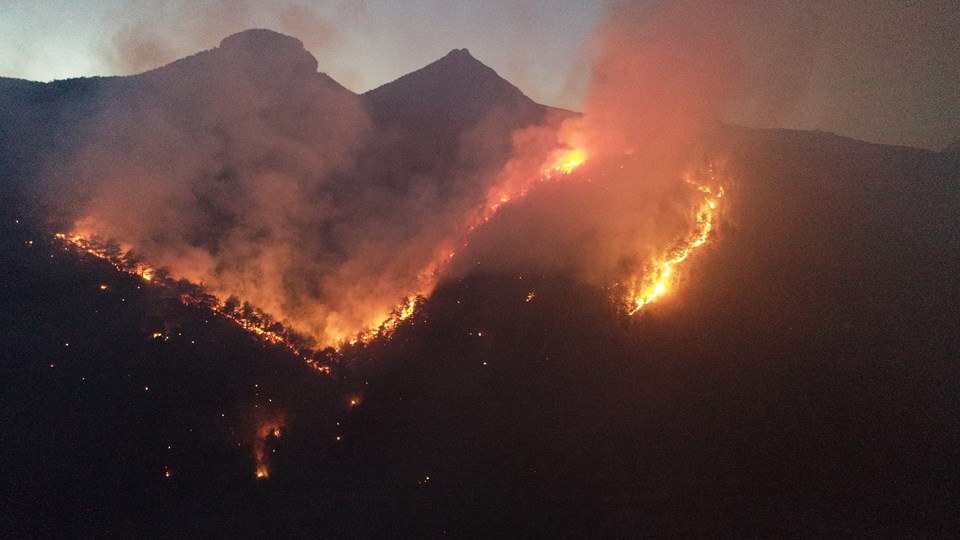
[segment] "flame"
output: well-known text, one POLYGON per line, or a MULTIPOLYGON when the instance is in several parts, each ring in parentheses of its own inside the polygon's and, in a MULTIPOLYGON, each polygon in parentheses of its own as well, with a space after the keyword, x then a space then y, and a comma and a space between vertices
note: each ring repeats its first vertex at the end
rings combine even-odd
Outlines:
POLYGON ((557 151, 559 152, 554 158, 550 165, 546 167, 545 171, 546 177, 551 178, 557 174, 570 174, 587 160, 585 151, 579 148, 568 148, 557 151))
POLYGON ((400 324, 402 322, 411 318, 415 312, 423 296, 417 294, 405 298, 388 316, 378 318, 379 324, 374 323, 367 330, 360 332, 354 339, 347 341, 351 346, 361 342, 367 342, 379 336, 384 337, 390 337, 400 324))
MULTIPOLYGON (((418 272, 416 292, 409 295, 395 308, 372 318, 349 339, 350 332, 333 333, 327 337, 333 340, 332 346, 336 349, 381 337, 389 337, 403 321, 410 319, 417 308, 418 300, 428 296, 434 289, 440 275, 454 257, 456 244, 466 245, 470 233, 488 220, 503 206, 524 197, 534 184, 569 174, 586 161, 586 154, 582 149, 563 146, 550 153, 542 166, 544 176, 531 181, 525 179, 517 185, 512 181, 499 180, 487 193, 486 201, 468 218, 460 233, 440 248, 434 258, 418 272)), ((228 308, 224 301, 205 290, 199 295, 188 293, 180 296, 181 303, 207 308, 231 321, 246 331, 266 341, 286 347, 294 354, 302 357, 313 369, 329 374, 329 367, 318 364, 311 358, 311 351, 300 344, 301 340, 291 340, 291 331, 281 328, 278 332, 276 323, 268 317, 252 317, 228 308)), ((125 247, 122 255, 115 249, 109 250, 92 235, 74 232, 70 234, 58 233, 56 238, 70 245, 79 252, 92 255, 108 262, 120 271, 135 275, 152 286, 171 287, 176 283, 145 262, 127 260, 130 250, 125 247)))
MULTIPOLYGON (((680 246, 671 252, 664 259, 653 263, 654 270, 640 279, 640 283, 628 294, 627 309, 629 314, 633 315, 666 293, 670 290, 676 267, 690 257, 695 250, 707 243, 716 223, 718 203, 725 193, 722 187, 717 188, 716 192, 711 188, 687 178, 685 181, 695 186, 705 196, 695 212, 695 223, 694 230, 680 246)), ((715 175, 710 175, 715 181, 715 175)))
MULTIPOLYGON (((569 175, 586 161, 586 154, 584 150, 565 146, 552 151, 540 167, 543 173, 539 178, 518 183, 513 177, 500 178, 488 191, 483 205, 469 218, 463 229, 466 237, 480 226, 487 222, 505 205, 524 198, 536 184, 552 180, 556 181, 561 177, 569 175)), ((443 254, 437 257, 421 274, 428 274, 434 277, 442 271, 456 255, 449 245, 445 245, 438 252, 443 254)), ((465 237, 458 242, 451 242, 465 247, 468 243, 465 237)))
MULTIPOLYGON (((529 192, 531 185, 548 180, 556 180, 558 176, 569 175, 586 161, 586 152, 579 148, 563 147, 552 152, 544 167, 544 176, 534 181, 518 187, 506 182, 499 182, 488 190, 485 204, 471 217, 467 219, 464 236, 468 237, 476 228, 490 220, 503 206, 526 196, 529 192)), ((390 337, 400 323, 409 319, 415 313, 420 300, 428 296, 435 287, 439 276, 455 257, 456 251, 450 246, 459 244, 465 247, 469 243, 462 237, 460 241, 452 240, 439 247, 432 261, 422 268, 418 274, 419 291, 404 299, 388 316, 379 318, 364 331, 359 332, 355 338, 345 342, 351 345, 367 342, 379 336, 390 337)))
MULTIPOLYGON (((181 294, 178 299, 184 305, 208 309, 258 338, 270 343, 282 346, 305 361, 310 367, 323 374, 330 374, 330 367, 319 363, 311 357, 313 351, 301 344, 302 337, 278 324, 260 310, 253 310, 252 314, 240 309, 231 309, 220 297, 198 288, 181 294)), ((90 255, 110 263, 116 270, 140 277, 151 286, 172 288, 176 285, 176 281, 160 276, 157 269, 142 261, 129 262, 129 251, 124 254, 109 250, 100 240, 79 234, 56 233, 53 237, 65 244, 65 249, 73 249, 77 252, 90 255)), ((418 294, 409 296, 390 312, 373 319, 365 330, 358 333, 356 338, 348 341, 342 338, 336 345, 337 350, 347 343, 366 342, 378 336, 389 337, 401 323, 412 317, 422 296, 418 294)), ((159 333, 154 333, 152 338, 168 340, 169 338, 159 333)), ((100 290, 107 290, 103 284, 100 290)))

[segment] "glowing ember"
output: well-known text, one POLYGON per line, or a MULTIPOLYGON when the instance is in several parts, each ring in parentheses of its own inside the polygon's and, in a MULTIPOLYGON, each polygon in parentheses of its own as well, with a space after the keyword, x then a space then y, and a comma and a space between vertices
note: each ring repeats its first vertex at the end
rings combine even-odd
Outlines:
POLYGON ((715 226, 718 204, 724 193, 723 187, 717 188, 716 193, 708 186, 697 184, 693 180, 686 179, 705 195, 695 214, 695 225, 693 233, 686 239, 680 247, 670 253, 662 260, 654 263, 654 270, 642 278, 640 284, 629 293, 627 303, 628 314, 632 315, 651 303, 668 291, 675 273, 675 268, 689 257, 693 251, 706 243, 715 226))

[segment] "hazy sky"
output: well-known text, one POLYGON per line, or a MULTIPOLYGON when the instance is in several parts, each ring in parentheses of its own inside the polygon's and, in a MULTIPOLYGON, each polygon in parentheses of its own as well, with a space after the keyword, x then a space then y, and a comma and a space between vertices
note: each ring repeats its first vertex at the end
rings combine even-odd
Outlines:
MULTIPOLYGON (((0 76, 47 80, 98 74, 132 74, 217 45, 225 35, 251 27, 267 27, 298 37, 320 62, 320 68, 357 93, 368 90, 439 58, 452 49, 464 47, 539 102, 579 110, 590 73, 590 35, 612 2, 580 0, 481 0, 329 1, 287 0, 280 2, 233 1, 41 0, 0 0, 0 76)), ((761 127, 776 126, 829 130, 869 141, 939 148, 960 137, 960 0, 888 1, 747 0, 735 3, 740 40, 737 53, 742 59, 739 90, 726 115, 728 121, 761 127)), ((631 3, 655 6, 658 0, 631 3)))

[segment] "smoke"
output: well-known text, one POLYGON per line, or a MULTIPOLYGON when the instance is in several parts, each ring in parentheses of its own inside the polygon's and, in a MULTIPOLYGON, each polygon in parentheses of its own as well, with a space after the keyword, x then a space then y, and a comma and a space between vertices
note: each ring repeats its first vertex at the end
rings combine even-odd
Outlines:
POLYGON ((526 186, 533 188, 525 200, 501 210, 499 217, 475 234, 453 274, 461 274, 476 268, 518 274, 529 273, 568 276, 599 287, 634 282, 647 265, 661 258, 691 231, 702 195, 687 182, 704 158, 702 140, 717 124, 719 114, 736 83, 738 74, 737 43, 731 28, 735 10, 721 3, 664 2, 643 4, 617 3, 611 5, 606 19, 596 32, 592 44, 595 57, 583 115, 566 120, 560 130, 532 129, 514 134, 514 157, 502 172, 492 193, 517 194, 526 186), (530 186, 529 180, 549 169, 565 149, 581 149, 588 162, 568 178, 530 186))
POLYGON ((743 42, 744 74, 735 99, 723 114, 728 122, 758 127, 784 127, 798 129, 821 129, 868 141, 938 149, 955 140, 960 132, 960 102, 957 98, 956 82, 960 75, 960 5, 954 0, 919 2, 747 2, 735 24, 743 42))
POLYGON ((596 36, 597 53, 584 111, 584 123, 575 131, 587 131, 587 142, 592 154, 636 153, 646 160, 663 161, 687 152, 717 119, 724 100, 729 96, 737 76, 738 66, 736 43, 731 23, 735 16, 733 8, 720 1, 707 6, 700 2, 682 1, 646 4, 640 7, 633 3, 619 3, 612 7, 609 17, 596 36))
POLYGON ((52 158, 57 183, 50 193, 73 233, 117 241, 155 266, 166 268, 173 276, 199 283, 218 296, 246 301, 326 345, 355 336, 361 330, 379 325, 405 296, 429 291, 450 238, 463 232, 467 217, 504 161, 503 144, 518 116, 495 106, 458 134, 452 162, 437 163, 425 173, 420 162, 406 164, 390 132, 375 123, 362 99, 317 71, 317 62, 298 40, 268 30, 253 30, 227 37, 220 46, 139 76, 111 82, 83 140, 62 165, 52 158))

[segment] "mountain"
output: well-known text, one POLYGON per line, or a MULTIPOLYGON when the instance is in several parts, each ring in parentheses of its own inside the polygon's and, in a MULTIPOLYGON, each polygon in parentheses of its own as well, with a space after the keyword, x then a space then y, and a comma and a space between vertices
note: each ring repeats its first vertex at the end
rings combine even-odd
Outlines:
MULTIPOLYGON (((186 282, 157 287, 54 239, 45 214, 30 201, 0 200, 0 380, 0 531, 5 536, 235 536, 345 537, 522 536, 656 537, 669 536, 948 536, 957 529, 960 431, 960 273, 960 160, 949 152, 876 145, 821 132, 726 127, 704 144, 726 188, 715 232, 684 264, 677 287, 645 311, 628 318, 603 290, 563 274, 505 273, 485 264, 443 284, 390 337, 316 354, 332 362, 331 374, 318 374, 303 358, 240 329, 225 314, 181 301, 186 282)), ((493 144, 477 153, 498 162, 511 124, 496 111, 551 116, 462 50, 364 96, 354 96, 320 75, 293 38, 257 31, 224 40, 220 47, 139 76, 46 83, 1 80, 6 115, 2 186, 48 182, 24 171, 58 169, 64 147, 89 149, 81 166, 118 179, 106 193, 153 189, 136 177, 162 178, 199 204, 144 236, 157 243, 172 230, 205 230, 189 246, 217 237, 218 227, 249 219, 236 209, 251 192, 283 219, 307 221, 312 235, 295 236, 301 248, 367 240, 348 226, 367 223, 369 235, 405 228, 366 216, 392 213, 439 228, 437 205, 405 206, 408 188, 480 189, 445 174, 469 169, 470 134, 490 131, 493 144), (369 120, 359 131, 361 168, 344 166, 329 176, 333 191, 311 183, 314 162, 329 163, 325 147, 350 148, 340 132, 311 124, 354 126, 345 113, 369 120), (446 155, 435 162, 402 161, 393 152, 426 150, 443 135, 446 155), (313 227, 312 215, 361 212, 365 217, 313 227), (110 154, 132 155, 146 165, 111 172, 110 154), (283 196, 286 177, 306 185, 302 200, 283 196), (196 207, 211 221, 193 222, 196 207)), ((603 189, 614 173, 643 179, 638 162, 627 156, 577 171, 574 187, 603 189)), ((493 217, 487 228, 568 186, 550 181, 493 217)), ((275 246, 269 221, 255 221, 241 232, 275 246)), ((136 208, 132 227, 165 217, 149 208, 136 208)), ((386 253, 400 245, 377 241, 370 250, 386 253)), ((356 262, 342 271, 358 278, 366 269, 356 262)), ((560 220, 581 208, 560 208, 560 220)))
MULTIPOLYGON (((111 238, 182 277, 205 284, 224 298, 242 290, 245 299, 327 342, 342 338, 383 313, 415 287, 419 270, 430 264, 443 237, 462 224, 458 218, 479 204, 510 154, 513 130, 543 119, 548 109, 534 103, 478 61, 443 61, 408 80, 429 90, 431 78, 466 80, 488 94, 464 93, 458 109, 471 112, 456 122, 427 114, 422 121, 400 126, 377 124, 377 107, 317 71, 317 61, 293 38, 265 30, 251 30, 225 38, 219 46, 146 73, 127 77, 74 80, 12 89, 9 131, 0 135, 10 148, 3 159, 11 168, 10 192, 57 230, 70 230, 82 223, 84 234, 111 238)), ((396 118, 414 118, 423 113, 422 103, 402 99, 411 87, 405 83, 373 94, 392 104, 396 118)))
POLYGON ((386 141, 386 147, 381 150, 387 161, 399 164, 401 178, 424 175, 443 178, 446 183, 460 175, 461 168, 499 170, 511 148, 511 135, 516 129, 543 124, 557 125, 573 113, 535 103, 517 88, 472 56, 467 49, 455 49, 442 58, 420 69, 365 93, 361 96, 386 141))
MULTIPOLYGON (((378 500, 378 508, 397 509, 389 518, 418 532, 480 530, 490 535, 551 533, 608 537, 681 536, 795 536, 944 534, 957 524, 949 514, 960 466, 951 449, 960 441, 956 393, 960 386, 958 323, 960 244, 951 240, 960 230, 960 182, 955 165, 926 150, 875 145, 820 132, 729 128, 709 144, 727 182, 723 214, 715 240, 688 262, 682 287, 646 312, 628 320, 608 306, 605 292, 555 277, 488 273, 482 268, 433 294, 417 326, 387 350, 369 357, 381 369, 371 378, 358 429, 380 453, 366 452, 361 470, 374 470, 371 491, 427 470, 438 494, 410 494, 408 506, 378 500), (401 514, 408 507, 425 509, 413 518, 401 514)), ((628 159, 609 168, 633 167, 628 159)))
POLYGON ((499 76, 496 72, 473 57, 467 49, 455 49, 442 58, 416 71, 367 92, 363 96, 379 125, 389 128, 405 124, 438 123, 461 128, 477 124, 489 110, 496 108, 515 120, 517 126, 528 125, 542 121, 550 108, 535 103, 514 86, 499 76))
MULTIPOLYGON (((306 144, 316 144, 336 133, 348 138, 365 129, 365 114, 357 96, 326 75, 317 72, 317 63, 299 40, 268 30, 249 30, 225 38, 218 47, 141 74, 124 77, 91 77, 40 83, 0 79, 0 97, 4 102, 0 140, 7 149, 2 157, 14 179, 33 177, 49 190, 50 172, 44 165, 51 162, 71 162, 87 152, 87 145, 121 148, 156 147, 155 153, 170 152, 169 156, 158 156, 160 162, 183 156, 183 152, 171 149, 178 139, 192 138, 194 147, 221 147, 221 171, 235 167, 229 155, 244 132, 265 132, 265 138, 274 134, 306 144)), ((111 164, 125 156, 114 151, 111 164)), ((23 184, 31 192, 35 186, 23 184)))

